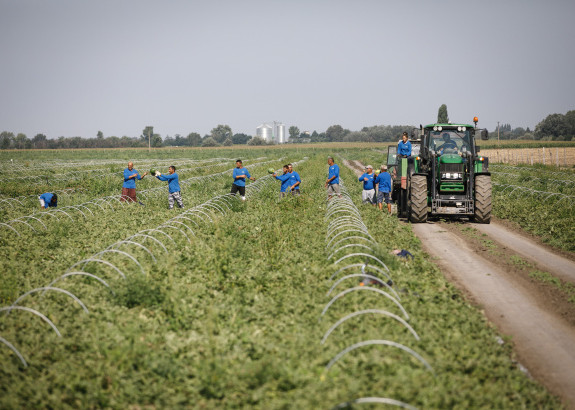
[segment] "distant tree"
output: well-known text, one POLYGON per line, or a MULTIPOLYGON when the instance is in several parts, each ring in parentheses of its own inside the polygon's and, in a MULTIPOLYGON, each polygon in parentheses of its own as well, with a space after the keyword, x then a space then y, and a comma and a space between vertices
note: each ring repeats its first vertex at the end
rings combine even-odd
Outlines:
POLYGON ((152 138, 150 137, 154 134, 153 127, 154 126, 146 126, 142 132, 142 133, 140 137, 141 139, 146 141, 147 142, 149 137, 152 138))
POLYGON ((247 144, 253 146, 258 146, 265 145, 266 143, 266 142, 263 138, 259 136, 256 136, 249 140, 247 144))
POLYGON ((536 139, 546 139, 557 140, 561 137, 567 135, 569 131, 563 114, 559 114, 555 113, 549 115, 542 121, 536 125, 535 130, 535 135, 536 139))
POLYGON ((240 145, 245 144, 249 143, 248 142, 252 137, 248 135, 242 133, 238 133, 233 135, 232 140, 233 144, 240 145))
POLYGON ((344 138, 350 131, 346 129, 339 125, 333 125, 329 127, 328 127, 325 133, 326 135, 327 140, 331 142, 336 142, 343 141, 344 138))
POLYGON ((523 137, 526 132, 527 131, 523 128, 521 127, 517 127, 511 131, 512 138, 516 139, 521 138, 523 137))
POLYGON ((210 136, 215 139, 218 144, 219 144, 223 143, 225 139, 232 136, 233 134, 231 127, 228 125, 221 125, 221 124, 211 130, 211 132, 210 136))
POLYGON ((47 137, 43 134, 38 134, 33 137, 32 142, 33 148, 40 149, 47 148, 47 137))
POLYGON ((20 149, 24 149, 29 148, 30 144, 30 141, 25 134, 19 132, 15 138, 15 148, 20 149))
POLYGON ((162 145, 162 137, 158 134, 153 134, 152 138, 151 139, 151 146, 154 147, 161 147, 162 145))
POLYGON ((227 138, 226 138, 222 144, 224 146, 232 146, 233 144, 233 142, 231 138, 229 137, 227 138))
POLYGON ((288 130, 289 138, 290 140, 295 139, 297 140, 298 139, 300 135, 300 131, 298 127, 296 126, 290 126, 288 130))
POLYGON ((448 113, 446 104, 442 104, 439 108, 438 113, 437 123, 447 124, 449 121, 448 113))
POLYGON ((343 141, 346 142, 370 142, 374 140, 369 136, 370 135, 366 132, 362 131, 353 131, 344 136, 343 141))
POLYGON ((100 139, 104 139, 104 135, 102 131, 98 131, 97 134, 97 138, 100 139))
POLYGON ((163 145, 166 146, 174 146, 176 145, 175 140, 176 139, 168 135, 163 139, 163 145))
POLYGON ((0 135, 0 149, 10 149, 13 144, 14 138, 14 134, 11 132, 3 131, 0 135))
POLYGON ((571 140, 575 139, 575 110, 570 110, 565 114, 564 118, 566 130, 566 140, 571 140))
POLYGON ((202 147, 216 147, 220 145, 215 139, 214 137, 208 136, 208 137, 203 139, 202 143, 202 147))
POLYGON ((192 132, 188 134, 186 138, 187 140, 187 145, 192 146, 201 146, 202 144, 202 139, 201 135, 195 132, 192 132))

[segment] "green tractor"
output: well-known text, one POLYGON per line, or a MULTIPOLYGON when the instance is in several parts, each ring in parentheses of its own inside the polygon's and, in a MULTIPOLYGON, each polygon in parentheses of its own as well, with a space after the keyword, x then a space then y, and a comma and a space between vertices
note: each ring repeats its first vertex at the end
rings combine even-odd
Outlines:
POLYGON ((487 129, 477 129, 477 117, 474 117, 475 126, 467 124, 431 124, 414 129, 411 135, 412 153, 410 157, 398 157, 396 145, 388 148, 388 169, 394 181, 392 199, 396 201, 398 217, 406 218, 415 223, 426 222, 429 217, 441 216, 466 217, 478 223, 490 223, 491 215, 491 178, 488 168, 488 158, 479 155, 480 148, 476 144, 476 135, 483 140, 489 139, 487 129))

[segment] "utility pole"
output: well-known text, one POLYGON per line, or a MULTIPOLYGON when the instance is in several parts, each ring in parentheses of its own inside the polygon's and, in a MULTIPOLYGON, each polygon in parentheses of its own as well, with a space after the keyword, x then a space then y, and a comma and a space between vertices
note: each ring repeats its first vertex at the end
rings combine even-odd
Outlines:
POLYGON ((500 134, 499 129, 500 131, 499 122, 498 120, 497 125, 498 123, 497 127, 498 143, 499 146, 500 144, 500 134))
POLYGON ((149 154, 151 151, 151 138, 152 130, 152 126, 149 126, 147 127, 148 131, 148 135, 149 149, 149 154))

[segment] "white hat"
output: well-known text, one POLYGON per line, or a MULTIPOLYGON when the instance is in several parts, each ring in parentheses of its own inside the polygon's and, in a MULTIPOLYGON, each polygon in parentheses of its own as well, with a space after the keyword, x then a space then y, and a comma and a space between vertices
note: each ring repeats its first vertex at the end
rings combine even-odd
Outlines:
POLYGON ((374 168, 370 165, 367 165, 366 168, 368 169, 372 169, 374 168))

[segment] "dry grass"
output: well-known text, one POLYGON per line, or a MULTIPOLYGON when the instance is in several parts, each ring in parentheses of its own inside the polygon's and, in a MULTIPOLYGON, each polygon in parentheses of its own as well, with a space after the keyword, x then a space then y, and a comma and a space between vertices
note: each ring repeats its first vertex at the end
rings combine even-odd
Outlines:
POLYGON ((528 165, 538 164, 551 165, 559 167, 571 167, 575 166, 575 147, 563 147, 559 148, 518 148, 508 149, 504 148, 498 149, 485 149, 481 151, 481 154, 489 158, 491 162, 497 163, 514 164, 530 164, 528 165))

